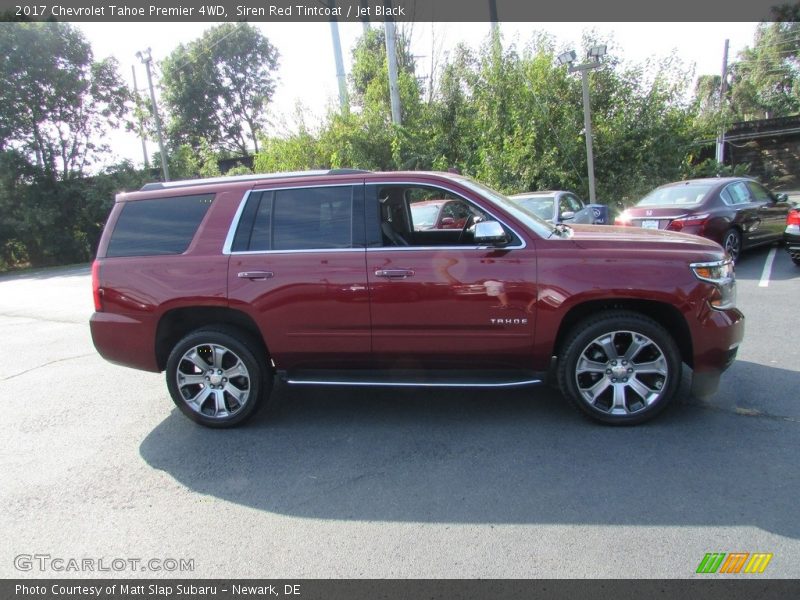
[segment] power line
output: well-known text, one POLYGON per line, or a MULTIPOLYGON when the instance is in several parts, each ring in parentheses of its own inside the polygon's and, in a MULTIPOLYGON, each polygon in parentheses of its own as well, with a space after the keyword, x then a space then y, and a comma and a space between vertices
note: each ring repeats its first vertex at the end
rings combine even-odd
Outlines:
MULTIPOLYGON (((229 37, 241 30, 241 26, 247 25, 245 22, 240 22, 231 32, 225 35, 221 38, 206 48, 200 53, 201 55, 209 53, 213 48, 229 37)), ((181 70, 193 62, 195 62, 196 58, 191 58, 176 68, 175 70, 181 70)))

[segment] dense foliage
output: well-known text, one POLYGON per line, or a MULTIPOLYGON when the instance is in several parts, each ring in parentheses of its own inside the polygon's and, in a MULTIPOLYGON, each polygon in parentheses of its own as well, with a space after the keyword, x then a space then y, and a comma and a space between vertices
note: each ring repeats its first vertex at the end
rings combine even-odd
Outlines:
POLYGON ((86 174, 108 149, 103 141, 108 130, 124 126, 130 95, 118 74, 114 59, 95 61, 89 44, 79 30, 67 23, 0 23, 0 145, 0 269, 19 264, 60 264, 87 260, 92 256, 115 191, 143 178, 129 165, 120 165, 87 180, 86 174))
POLYGON ((41 175, 48 178, 65 180, 82 176, 93 162, 107 147, 101 142, 107 129, 121 127, 130 95, 119 77, 115 59, 95 61, 89 44, 79 30, 66 23, 5 23, 0 24, 0 150, 15 150, 38 168, 41 175))
MULTIPOLYGON (((391 123, 384 30, 368 29, 352 52, 349 85, 350 109, 330 112, 320 123, 309 123, 300 106, 293 126, 283 135, 265 135, 269 104, 276 88, 277 50, 254 26, 230 23, 209 29, 197 40, 177 47, 154 73, 161 87, 172 178, 220 175, 219 160, 256 152, 255 170, 261 172, 343 167, 377 170, 455 168, 505 192, 566 187, 588 196, 581 81, 554 60, 561 50, 552 38, 537 33, 525 47, 490 36, 477 50, 462 45, 433 68, 429 78, 420 78, 407 31, 400 30, 396 41, 402 126, 391 123)), ((132 125, 124 119, 133 116, 152 135, 149 102, 133 97, 121 82, 114 60, 95 61, 90 46, 78 29, 66 23, 0 23, 0 200, 0 270, 19 265, 62 264, 90 259, 117 190, 133 190, 157 176, 157 171, 136 170, 128 162, 96 171, 106 149, 102 141, 108 129, 132 125)), ((746 171, 746 167, 726 168, 706 158, 718 131, 733 121, 792 115, 800 113, 800 30, 796 19, 759 25, 753 45, 732 60, 726 97, 720 101, 720 76, 700 76, 693 98, 689 97, 690 70, 671 57, 639 66, 621 62, 611 50, 602 67, 590 73, 597 197, 603 203, 631 202, 657 184, 684 177, 746 171)), ((586 37, 582 45, 614 42, 586 37)))
MULTIPOLYGON (((399 128, 391 124, 386 73, 386 58, 382 32, 374 30, 366 34, 354 49, 350 97, 357 103, 349 113, 332 113, 316 132, 301 122, 294 136, 264 139, 255 170, 273 170, 347 166, 382 170, 455 168, 505 192, 514 192, 532 189, 569 188, 587 194, 586 164, 580 79, 556 64, 554 41, 543 35, 523 50, 490 38, 477 52, 462 46, 440 70, 437 87, 425 102, 412 58, 401 59, 400 82, 403 123, 399 128)), ((680 177, 687 150, 696 136, 690 104, 684 100, 687 79, 678 66, 670 58, 646 72, 645 67, 625 67, 612 61, 591 74, 598 197, 606 202, 634 196, 663 181, 680 177)), ((403 35, 397 37, 401 58, 408 55, 403 35)))

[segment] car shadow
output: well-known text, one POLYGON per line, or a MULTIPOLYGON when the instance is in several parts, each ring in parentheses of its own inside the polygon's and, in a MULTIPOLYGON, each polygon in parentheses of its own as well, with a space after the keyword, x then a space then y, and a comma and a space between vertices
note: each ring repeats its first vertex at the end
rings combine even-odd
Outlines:
MULTIPOLYGON (((784 536, 800 537, 797 503, 800 487, 795 451, 800 445, 797 422, 773 417, 755 417, 689 398, 685 376, 678 402, 652 423, 628 428, 601 426, 583 419, 555 391, 542 387, 537 390, 440 392, 405 389, 321 388, 276 388, 279 407, 237 430, 211 430, 195 425, 175 410, 142 441, 139 453, 150 466, 164 471, 191 490, 264 511, 314 519, 453 523, 720 526, 754 525, 784 536)), ((752 364, 748 374, 765 381, 798 375, 752 364)))

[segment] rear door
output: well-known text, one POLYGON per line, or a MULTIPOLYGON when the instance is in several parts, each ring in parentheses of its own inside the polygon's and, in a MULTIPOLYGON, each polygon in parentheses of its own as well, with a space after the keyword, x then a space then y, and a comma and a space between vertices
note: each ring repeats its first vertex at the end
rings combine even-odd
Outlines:
POLYGON ((765 239, 769 234, 764 222, 765 215, 760 210, 760 205, 754 201, 747 186, 744 181, 736 181, 726 186, 719 194, 725 204, 733 208, 735 212, 733 220, 742 230, 744 243, 747 246, 759 243, 765 239))
POLYGON ((230 305, 251 315, 261 330, 271 355, 279 370, 306 367, 330 368, 343 367, 368 355, 370 348, 370 317, 365 262, 363 211, 363 184, 347 184, 253 190, 243 202, 238 219, 226 243, 226 250, 230 255, 228 274, 228 294, 230 305))

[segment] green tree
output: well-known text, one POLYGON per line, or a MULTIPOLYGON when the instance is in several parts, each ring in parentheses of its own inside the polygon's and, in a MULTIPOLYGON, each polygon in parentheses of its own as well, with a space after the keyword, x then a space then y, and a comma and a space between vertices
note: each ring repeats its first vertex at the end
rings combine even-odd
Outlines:
POLYGON ((80 31, 67 23, 0 23, 0 103, 0 150, 16 150, 29 157, 32 164, 39 168, 44 176, 53 179, 68 179, 78 177, 109 147, 101 141, 108 128, 120 127, 128 108, 129 93, 119 77, 115 59, 95 61, 90 46, 80 31))
MULTIPOLYGON (((357 42, 352 52, 353 65, 350 76, 351 92, 351 101, 366 112, 379 113, 388 119, 391 118, 387 54, 386 50, 385 33, 382 28, 370 28, 357 42)), ((401 122, 415 115, 420 103, 421 90, 416 77, 416 65, 411 49, 411 39, 405 31, 399 30, 396 36, 396 51, 398 70, 398 84, 401 108, 401 122)))
POLYGON ((162 64, 164 98, 168 114, 168 133, 173 145, 189 144, 193 148, 199 147, 200 140, 206 140, 214 150, 245 155, 252 150, 258 153, 258 141, 264 129, 268 105, 275 90, 274 74, 278 64, 278 51, 256 28, 246 23, 227 23, 209 29, 198 39, 185 45, 179 45, 162 64))
POLYGON ((800 35, 800 22, 762 22, 757 28, 753 45, 743 50, 731 67, 730 103, 732 111, 737 120, 744 120, 790 116, 800 112, 800 35))

